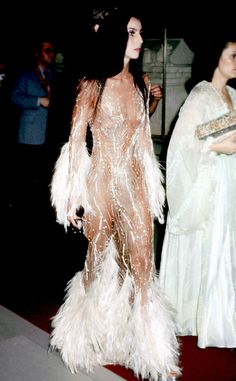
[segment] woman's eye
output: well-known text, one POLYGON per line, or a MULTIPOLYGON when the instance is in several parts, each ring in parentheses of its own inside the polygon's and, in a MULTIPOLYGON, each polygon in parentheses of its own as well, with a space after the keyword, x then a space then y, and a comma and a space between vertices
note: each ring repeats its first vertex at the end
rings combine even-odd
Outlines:
POLYGON ((135 35, 135 31, 133 30, 132 30, 128 31, 128 32, 130 36, 134 36, 135 35))

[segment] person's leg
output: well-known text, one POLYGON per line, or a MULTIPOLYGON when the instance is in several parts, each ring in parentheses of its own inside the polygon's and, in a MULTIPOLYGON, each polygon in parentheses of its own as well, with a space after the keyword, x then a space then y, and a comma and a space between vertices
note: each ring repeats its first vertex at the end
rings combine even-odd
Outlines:
POLYGON ((88 247, 85 264, 84 271, 84 280, 85 286, 88 286, 93 280, 96 272, 99 267, 104 259, 104 252, 109 243, 112 235, 114 222, 114 218, 112 216, 112 211, 107 204, 106 208, 102 203, 100 208, 96 207, 93 211, 93 214, 87 213, 84 214, 83 219, 84 233, 88 240, 88 247))
POLYGON ((137 290, 141 290, 142 302, 145 303, 147 290, 150 281, 153 274, 153 268, 154 264, 153 257, 153 223, 151 215, 146 203, 136 197, 135 205, 132 209, 132 203, 127 203, 126 207, 121 207, 119 204, 119 217, 116 223, 116 242, 119 249, 120 263, 127 263, 135 283, 137 290))

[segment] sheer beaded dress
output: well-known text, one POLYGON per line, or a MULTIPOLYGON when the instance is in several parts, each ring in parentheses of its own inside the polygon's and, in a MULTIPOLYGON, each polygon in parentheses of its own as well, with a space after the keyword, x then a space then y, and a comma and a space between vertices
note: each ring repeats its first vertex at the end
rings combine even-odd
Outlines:
POLYGON ((164 191, 162 186, 163 176, 153 149, 148 113, 141 94, 131 79, 124 87, 115 77, 107 80, 100 100, 94 112, 99 90, 98 82, 94 81, 82 80, 74 111, 71 133, 69 142, 65 144, 57 161, 52 182, 52 203, 56 210, 58 222, 68 228, 68 216, 73 216, 80 206, 84 207, 83 224, 84 233, 88 240, 88 249, 84 270, 76 274, 68 284, 65 301, 54 318, 52 325, 51 346, 59 350, 66 365, 75 373, 81 368, 91 372, 96 365, 119 364, 132 369, 136 375, 153 380, 165 381, 171 371, 178 371, 178 344, 175 334, 175 327, 172 309, 161 292, 155 270, 153 250, 153 222, 154 216, 163 222, 164 191), (90 156, 86 146, 86 134, 88 122, 93 136, 93 148, 90 156))

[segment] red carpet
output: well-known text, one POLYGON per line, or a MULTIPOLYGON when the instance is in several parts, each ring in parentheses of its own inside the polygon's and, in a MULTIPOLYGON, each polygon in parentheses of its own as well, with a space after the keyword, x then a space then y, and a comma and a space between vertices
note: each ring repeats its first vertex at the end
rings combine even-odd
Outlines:
MULTIPOLYGON (((199 349, 196 345, 196 337, 182 337, 181 341, 182 345, 181 358, 180 358, 183 374, 178 381, 236 381, 236 350, 216 348, 199 349)), ((56 312, 59 306, 54 304, 55 305, 45 305, 29 306, 20 310, 19 306, 17 309, 12 308, 12 310, 47 332, 50 332, 50 319, 56 312)), ((142 381, 135 377, 132 371, 123 367, 119 366, 108 365, 107 368, 119 375, 128 381, 142 381)))

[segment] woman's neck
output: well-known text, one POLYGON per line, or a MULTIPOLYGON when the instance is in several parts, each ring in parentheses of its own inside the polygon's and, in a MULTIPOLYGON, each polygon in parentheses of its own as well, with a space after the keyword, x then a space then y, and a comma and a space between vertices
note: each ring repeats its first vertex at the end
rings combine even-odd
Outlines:
POLYGON ((224 77, 216 70, 213 76, 211 83, 214 88, 219 95, 227 105, 229 110, 233 109, 233 103, 231 98, 228 92, 227 87, 227 79, 224 77))
POLYGON ((124 61, 124 65, 122 70, 121 71, 121 72, 114 76, 114 78, 119 79, 129 79, 133 76, 132 75, 129 70, 129 61, 125 62, 124 61))
POLYGON ((227 79, 221 75, 217 69, 215 71, 211 82, 214 87, 220 94, 225 95, 227 92, 226 86, 227 84, 227 79))

